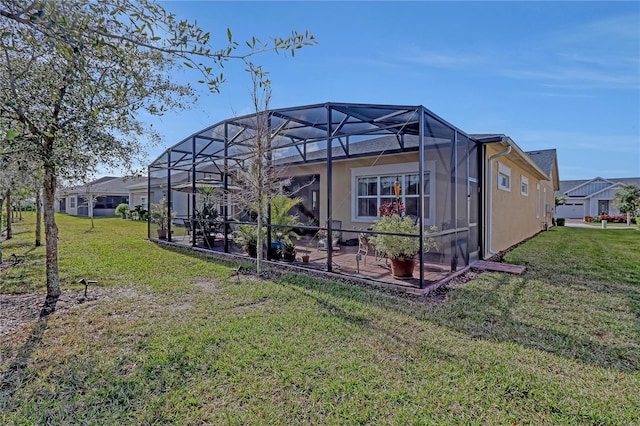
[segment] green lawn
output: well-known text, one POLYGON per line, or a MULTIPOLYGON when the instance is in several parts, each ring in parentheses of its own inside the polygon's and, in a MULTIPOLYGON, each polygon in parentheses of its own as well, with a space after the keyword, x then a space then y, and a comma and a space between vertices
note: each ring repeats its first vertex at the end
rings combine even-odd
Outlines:
MULTIPOLYGON (((450 291, 442 303, 400 297, 366 288, 316 280, 292 274, 273 281, 244 276, 238 283, 228 267, 199 256, 159 247, 144 240, 147 225, 120 219, 100 219, 92 231, 88 220, 59 215, 62 288, 76 288, 79 277, 95 279, 113 294, 56 313, 2 343, 0 369, 5 378, 0 398, 0 424, 519 424, 638 424, 640 408, 640 232, 559 227, 543 233, 509 253, 506 261, 527 265, 528 271, 523 277, 488 273, 450 291)), ((4 254, 27 253, 28 263, 0 273, 0 293, 43 292, 43 249, 31 250, 32 235, 28 216, 13 241, 4 242, 4 254)))

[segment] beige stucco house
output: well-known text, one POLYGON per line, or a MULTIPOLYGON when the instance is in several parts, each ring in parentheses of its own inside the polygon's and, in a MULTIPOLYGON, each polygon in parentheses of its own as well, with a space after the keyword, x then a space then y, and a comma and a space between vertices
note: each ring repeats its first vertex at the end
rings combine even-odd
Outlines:
POLYGON ((483 252, 485 257, 489 257, 522 241, 551 226, 555 211, 555 202, 554 193, 559 187, 559 178, 556 149, 524 152, 512 139, 504 135, 476 135, 477 140, 482 142, 484 146, 483 164, 485 172, 483 198, 484 203, 483 252))
MULTIPOLYGON (((150 165, 149 174, 152 183, 164 179, 167 195, 174 209, 182 209, 172 199, 179 196, 177 188, 196 184, 203 179, 217 179, 222 190, 233 183, 233 169, 249 162, 253 153, 250 148, 258 119, 268 120, 271 148, 268 154, 272 165, 290 180, 289 191, 304 200, 299 210, 307 230, 339 228, 344 240, 353 240, 362 232, 370 232, 372 226, 379 218, 379 209, 385 201, 401 201, 406 213, 421 225, 419 238, 429 236, 437 241, 437 250, 420 254, 420 287, 426 284, 426 271, 435 266, 453 272, 476 260, 489 257, 551 226, 554 206, 554 192, 558 187, 558 168, 555 150, 524 152, 510 137, 500 134, 469 135, 422 106, 327 103, 299 107, 270 110, 259 116, 254 114, 225 120, 192 135, 168 149, 150 165)), ((239 218, 233 205, 221 210, 226 221, 232 223, 239 218)), ((325 269, 332 271, 332 251, 329 247, 325 269)), ((195 193, 190 204, 195 206, 195 193)))

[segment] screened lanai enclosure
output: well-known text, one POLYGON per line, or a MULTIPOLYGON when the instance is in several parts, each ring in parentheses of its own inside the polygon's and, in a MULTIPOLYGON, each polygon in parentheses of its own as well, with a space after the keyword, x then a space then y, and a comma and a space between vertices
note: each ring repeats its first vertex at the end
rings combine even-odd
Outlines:
POLYGON ((169 218, 167 241, 232 254, 250 259, 242 232, 255 225, 259 214, 264 224, 264 258, 281 263, 282 236, 289 237, 295 250, 288 260, 297 266, 412 287, 424 288, 479 258, 480 238, 479 145, 474 139, 422 106, 400 106, 338 103, 327 103, 279 109, 227 119, 193 134, 168 149, 149 166, 148 197, 153 202, 163 198, 169 218), (401 279, 392 273, 389 252, 377 237, 382 235, 406 237, 417 246, 413 271, 401 279), (381 232, 377 224, 390 209, 415 225, 411 233, 388 230, 381 232), (258 212, 256 206, 256 186, 246 175, 257 173, 258 167, 266 180, 266 209, 258 212), (282 213, 269 203, 280 194, 299 202, 286 212, 287 220, 283 222, 282 213), (206 229, 213 218, 214 229, 206 229))

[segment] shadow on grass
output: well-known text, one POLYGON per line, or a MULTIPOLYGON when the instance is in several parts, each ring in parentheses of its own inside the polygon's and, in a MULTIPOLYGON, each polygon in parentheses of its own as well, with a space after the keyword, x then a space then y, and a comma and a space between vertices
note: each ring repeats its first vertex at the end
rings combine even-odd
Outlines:
POLYGON ((28 253, 35 249, 35 245, 33 241, 20 241, 11 239, 3 241, 4 247, 3 245, 4 250, 23 250, 28 253))
MULTIPOLYGON (((576 333, 563 331, 549 327, 542 327, 525 322, 514 316, 514 312, 520 311, 519 317, 542 314, 518 309, 518 305, 527 305, 527 300, 520 294, 527 284, 526 279, 515 285, 509 283, 510 277, 497 274, 486 278, 493 285, 489 289, 470 286, 462 289, 454 299, 447 302, 448 306, 441 310, 442 315, 429 315, 429 320, 464 333, 474 338, 516 343, 526 347, 545 351, 565 358, 578 360, 602 368, 615 368, 624 372, 640 371, 640 347, 636 344, 621 342, 609 345, 602 344, 597 341, 598 336, 579 336, 580 326, 575 327, 576 333), (507 286, 511 287, 507 297, 502 289, 507 286)), ((558 325, 558 328, 567 328, 565 324, 561 324, 555 318, 542 318, 558 325)), ((634 342, 640 333, 636 322, 634 342)), ((619 290, 621 296, 630 297, 629 293, 619 290)), ((573 311, 574 316, 580 316, 579 312, 573 311)), ((608 292, 613 293, 609 287, 608 292)))
POLYGON ((240 266, 246 271, 255 271, 255 262, 251 262, 250 260, 236 259, 225 259, 219 256, 225 254, 223 253, 210 251, 213 254, 209 254, 206 250, 204 252, 196 251, 191 248, 174 246, 162 244, 155 244, 155 246, 163 250, 183 255, 192 258, 218 264, 229 267, 236 268, 240 266))
POLYGON ((14 361, 9 366, 3 374, 0 383, 0 412, 8 412, 11 408, 11 404, 13 397, 21 385, 24 374, 34 351, 40 346, 42 339, 47 328, 47 324, 49 315, 55 312, 58 297, 53 297, 47 296, 35 325, 27 340, 19 350, 14 361))
MULTIPOLYGON (((511 277, 503 274, 493 274, 489 279, 493 281, 490 289, 467 286, 456 290, 456 296, 443 302, 409 303, 405 298, 392 295, 377 290, 290 274, 277 281, 284 285, 290 285, 309 290, 324 292, 333 297, 364 303, 412 316, 419 320, 429 322, 467 335, 472 338, 500 342, 516 343, 525 347, 543 351, 569 359, 580 361, 601 368, 614 368, 624 372, 636 372, 640 370, 640 349, 636 346, 627 344, 607 345, 598 343, 595 339, 526 323, 519 320, 512 313, 518 304, 527 304, 520 295, 527 284, 525 280, 515 286, 507 283, 511 277), (507 285, 513 288, 507 298, 500 290, 507 285)), ((361 326, 366 326, 367 321, 359 318, 355 322, 339 310, 323 301, 321 305, 332 313, 361 326)))
MULTIPOLYGON (((537 280, 550 289, 566 283, 554 281, 554 276, 543 276, 535 273, 525 276, 514 284, 510 275, 502 274, 487 275, 482 279, 489 280, 489 288, 467 285, 457 289, 442 303, 433 302, 428 299, 416 299, 425 303, 411 303, 407 299, 417 300, 412 296, 402 295, 395 292, 368 287, 362 284, 340 283, 290 272, 280 277, 271 274, 273 280, 284 285, 292 285, 305 290, 305 296, 314 298, 323 309, 348 323, 362 327, 371 326, 370 321, 366 318, 354 316, 326 298, 318 297, 312 294, 319 291, 332 297, 368 304, 412 316, 419 320, 426 321, 467 335, 473 338, 499 342, 511 342, 530 348, 544 351, 569 359, 577 360, 601 368, 614 368, 626 372, 640 370, 640 349, 637 345, 620 342, 608 345, 598 343, 598 336, 580 335, 580 324, 574 333, 526 323, 514 316, 513 311, 521 311, 520 317, 533 314, 523 293, 530 281, 537 280)), ((573 277, 571 282, 585 287, 594 292, 609 294, 629 300, 632 312, 640 319, 640 288, 622 284, 593 282, 573 277)), ((159 245, 162 249, 227 265, 237 265, 241 261, 227 261, 183 248, 159 245)), ((634 343, 640 339, 640 330, 636 322, 631 339, 634 343)), ((558 322, 555 318, 542 318, 543 321, 558 322)), ((537 311, 536 315, 545 315, 537 311)))

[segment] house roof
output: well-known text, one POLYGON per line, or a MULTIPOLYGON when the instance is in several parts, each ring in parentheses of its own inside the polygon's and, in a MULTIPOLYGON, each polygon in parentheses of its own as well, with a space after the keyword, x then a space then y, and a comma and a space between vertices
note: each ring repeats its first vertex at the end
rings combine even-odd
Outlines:
MULTIPOLYGON (((472 134, 471 136, 479 142, 482 143, 501 143, 512 147, 512 151, 509 157, 517 163, 526 168, 534 172, 540 179, 551 180, 551 166, 548 171, 544 169, 529 155, 522 150, 509 136, 502 134, 493 134, 472 134)), ((556 150, 548 150, 552 152, 556 150)))
MULTIPOLYGON (((151 163, 150 167, 159 169, 190 170, 195 164, 196 170, 202 164, 214 162, 222 171, 224 158, 241 161, 253 155, 251 148, 258 122, 268 118, 271 130, 270 142, 276 158, 298 155, 301 161, 306 161, 308 154, 325 149, 328 140, 342 147, 343 156, 349 157, 351 145, 362 142, 362 138, 373 139, 383 136, 394 136, 403 144, 402 137, 423 135, 427 137, 452 139, 454 132, 467 137, 465 133, 421 105, 389 105, 338 103, 328 103, 277 109, 227 119, 199 131, 186 138, 169 148, 151 163)), ((404 146, 399 145, 399 150, 405 150, 404 146)))
POLYGON ((600 180, 606 181, 614 185, 615 183, 628 184, 632 184, 640 187, 640 177, 620 178, 605 178, 597 177, 592 179, 572 180, 564 180, 560 181, 560 188, 557 192, 558 195, 563 195, 573 190, 586 184, 594 181, 599 179, 600 180))
POLYGON ((557 157, 556 149, 545 149, 547 150, 527 151, 526 153, 547 175, 551 175, 552 170, 557 157))
POLYGON ((559 169, 557 161, 557 153, 556 149, 548 149, 544 150, 529 151, 525 153, 548 175, 548 176, 552 178, 555 190, 558 190, 560 186, 559 173, 559 169), (553 173, 554 166, 556 170, 556 173, 553 173))
POLYGON ((128 195, 128 186, 138 182, 146 182, 147 177, 136 177, 128 176, 122 177, 106 176, 85 184, 64 188, 59 191, 66 196, 76 194, 81 195, 85 194, 104 195, 128 195))

